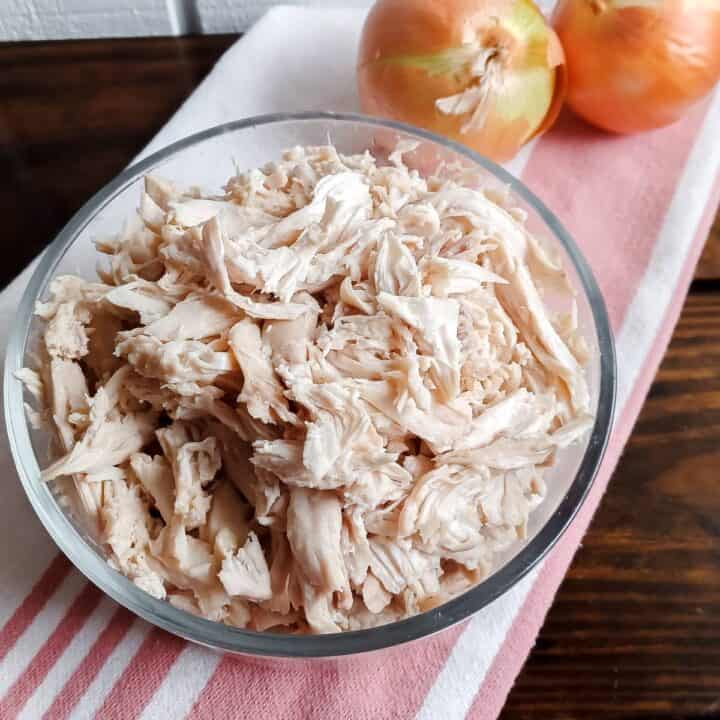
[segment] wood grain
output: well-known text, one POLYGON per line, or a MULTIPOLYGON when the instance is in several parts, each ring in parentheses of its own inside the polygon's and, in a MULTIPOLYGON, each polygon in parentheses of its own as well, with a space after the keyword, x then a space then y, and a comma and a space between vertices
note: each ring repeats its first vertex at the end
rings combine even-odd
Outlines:
POLYGON ((720 717, 720 292, 698 292, 690 294, 669 348, 631 438, 600 507, 550 611, 533 652, 509 696, 502 720, 560 719, 720 717))
POLYGON ((720 213, 719 213, 712 228, 702 256, 699 262, 695 277, 702 279, 715 279, 720 278, 720 213))
MULTIPOLYGON (((720 717, 720 223, 717 221, 698 273, 700 280, 689 297, 671 345, 636 428, 591 527, 550 612, 536 646, 509 696, 503 719, 689 718, 720 717)), ((174 111, 233 40, 233 36, 209 36, 197 38, 101 41, 0 45, 0 203, 7 239, 0 285, 15 275, 55 234, 81 204, 131 160, 174 111)))
POLYGON ((49 242, 82 204, 129 163, 137 152, 152 138, 233 41, 236 36, 207 36, 203 37, 0 44, 0 212, 3 218, 4 260, 0 267, 1 288, 49 242))

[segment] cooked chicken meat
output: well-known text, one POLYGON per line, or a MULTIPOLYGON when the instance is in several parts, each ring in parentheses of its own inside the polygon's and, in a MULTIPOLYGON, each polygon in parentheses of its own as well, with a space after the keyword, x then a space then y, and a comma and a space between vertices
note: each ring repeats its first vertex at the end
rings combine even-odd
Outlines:
POLYGON ((197 615, 239 627, 280 632, 335 632, 383 624, 434 607, 477 583, 491 570, 494 555, 524 535, 529 515, 545 496, 544 476, 556 453, 585 436, 593 420, 585 369, 587 354, 563 268, 523 226, 523 215, 500 194, 476 189, 450 168, 426 179, 403 163, 404 144, 383 164, 370 154, 342 156, 332 147, 293 148, 279 162, 233 176, 219 196, 206 196, 148 176, 136 215, 117 237, 97 244, 111 260, 96 282, 68 276, 56 278, 37 312, 43 326, 37 366, 17 374, 35 400, 28 417, 54 434, 54 460, 41 475, 52 483, 65 475, 106 549, 111 565, 145 591, 197 615), (543 290, 566 299, 568 313, 555 315, 543 303, 543 290))

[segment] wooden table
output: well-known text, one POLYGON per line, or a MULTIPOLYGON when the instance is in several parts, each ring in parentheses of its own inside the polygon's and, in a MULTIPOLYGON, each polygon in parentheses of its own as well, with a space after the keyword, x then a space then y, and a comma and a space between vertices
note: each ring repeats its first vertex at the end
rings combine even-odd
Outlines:
MULTIPOLYGON (((557 597, 535 647, 510 696, 502 718, 679 718, 720 717, 720 224, 716 223, 671 345, 630 442, 590 530, 557 597)), ((4 246, 0 286, 12 278, 54 235, 86 198, 121 170, 164 123, 234 39, 230 35, 192 38, 0 45, 0 206, 4 246)))

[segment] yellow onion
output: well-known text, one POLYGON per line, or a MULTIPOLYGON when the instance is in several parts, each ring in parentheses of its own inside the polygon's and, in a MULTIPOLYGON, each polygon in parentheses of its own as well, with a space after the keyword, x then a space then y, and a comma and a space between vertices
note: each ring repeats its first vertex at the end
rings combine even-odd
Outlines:
POLYGON ((707 94, 720 78, 720 0, 560 0, 553 17, 553 23, 565 50, 568 64, 568 104, 579 115, 591 123, 607 130, 624 133, 647 130, 669 124, 680 118, 690 107, 707 94))
POLYGON ((368 15, 361 38, 357 72, 361 107, 369 114, 402 121, 433 131, 460 142, 495 160, 508 160, 531 138, 547 129, 556 118, 564 99, 565 79, 563 50, 555 34, 531 0, 379 0, 368 15))

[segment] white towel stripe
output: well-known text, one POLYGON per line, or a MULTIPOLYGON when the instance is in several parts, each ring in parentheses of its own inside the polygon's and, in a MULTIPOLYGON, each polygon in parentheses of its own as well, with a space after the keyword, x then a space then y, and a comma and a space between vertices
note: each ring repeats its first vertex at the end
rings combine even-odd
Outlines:
POLYGON ((708 200, 714 179, 720 170, 720 89, 714 95, 702 128, 694 144, 666 214, 662 228, 656 241, 642 281, 632 301, 617 339, 618 354, 622 357, 618 374, 618 398, 625 401, 631 391, 644 364, 646 356, 663 322, 683 265, 682 261, 692 244, 708 200), (667 288, 666 293, 658 292, 658 288, 667 288))
POLYGON ((520 178, 539 139, 535 138, 521 148, 517 155, 511 160, 503 164, 503 167, 509 172, 517 178, 520 178))
POLYGON ((74 599, 86 585, 87 581, 79 572, 73 570, 64 580, 50 599, 10 650, 0 664, 0 696, 4 696, 7 691, 22 674, 30 663, 45 644, 49 636, 62 620, 74 599))
POLYGON ((94 611, 87 619, 82 627, 36 689, 18 716, 18 720, 36 720, 44 714, 75 670, 85 657, 95 641, 108 623, 117 606, 109 597, 105 597, 94 611))
POLYGON ((215 653, 201 646, 188 645, 179 656, 142 714, 140 720, 167 720, 167 718, 182 718, 187 716, 201 692, 214 672, 222 657, 220 653, 215 653))
POLYGON ((464 717, 474 700, 479 684, 483 679, 502 644, 519 608, 533 585, 540 571, 539 565, 499 599, 473 617, 459 638, 426 698, 417 716, 417 720, 437 720, 443 718, 450 720, 464 717))
POLYGON ((87 720, 95 715, 121 675, 140 647, 150 629, 149 625, 138 618, 133 623, 123 638, 114 649, 81 698, 70 717, 74 720, 87 720))

